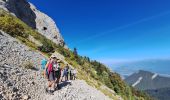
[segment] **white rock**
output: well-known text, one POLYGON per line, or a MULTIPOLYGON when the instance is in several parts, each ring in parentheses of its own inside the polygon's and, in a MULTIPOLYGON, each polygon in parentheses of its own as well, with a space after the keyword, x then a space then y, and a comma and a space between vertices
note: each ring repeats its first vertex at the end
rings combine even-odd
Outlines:
POLYGON ((28 95, 24 95, 22 99, 24 100, 28 100, 29 96, 28 95))

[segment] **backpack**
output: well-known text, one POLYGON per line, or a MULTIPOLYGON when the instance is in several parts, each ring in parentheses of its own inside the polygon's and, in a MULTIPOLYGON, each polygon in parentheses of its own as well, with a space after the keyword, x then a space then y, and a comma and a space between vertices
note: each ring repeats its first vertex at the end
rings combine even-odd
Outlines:
POLYGON ((54 64, 50 63, 49 62, 47 70, 48 74, 49 77, 50 74, 53 70, 53 65, 54 64))
POLYGON ((43 69, 44 70, 47 63, 47 60, 43 59, 42 61, 41 59, 41 69, 43 69))

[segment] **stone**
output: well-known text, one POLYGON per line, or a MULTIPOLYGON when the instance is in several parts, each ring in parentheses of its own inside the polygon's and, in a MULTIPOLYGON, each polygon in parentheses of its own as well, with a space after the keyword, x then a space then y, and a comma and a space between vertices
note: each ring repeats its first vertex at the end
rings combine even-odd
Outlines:
POLYGON ((25 95, 21 98, 24 100, 28 100, 29 98, 29 96, 27 95, 25 95))
POLYGON ((14 91, 12 92, 17 92, 19 90, 15 87, 14 86, 12 90, 14 91))

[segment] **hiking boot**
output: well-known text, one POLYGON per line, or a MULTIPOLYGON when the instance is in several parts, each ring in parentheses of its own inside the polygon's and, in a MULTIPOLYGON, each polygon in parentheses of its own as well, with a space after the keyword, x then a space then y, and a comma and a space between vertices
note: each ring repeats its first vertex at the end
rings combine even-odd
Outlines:
POLYGON ((58 87, 55 87, 55 91, 58 90, 58 87))
POLYGON ((46 88, 45 91, 47 94, 49 92, 48 88, 46 88))
POLYGON ((57 86, 58 90, 61 89, 60 85, 58 83, 57 86))
POLYGON ((50 90, 49 93, 50 95, 54 95, 54 91, 52 90, 50 90))

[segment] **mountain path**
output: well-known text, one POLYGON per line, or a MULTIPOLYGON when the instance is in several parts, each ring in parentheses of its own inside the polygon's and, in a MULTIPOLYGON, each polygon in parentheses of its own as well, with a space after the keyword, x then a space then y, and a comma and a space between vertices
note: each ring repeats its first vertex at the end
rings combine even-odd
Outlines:
POLYGON ((75 81, 70 81, 64 82, 60 84, 61 88, 61 89, 54 92, 54 95, 50 95, 48 93, 45 98, 47 100, 111 100, 110 98, 106 96, 102 93, 94 88, 88 85, 85 81, 81 80, 73 80, 75 81))

